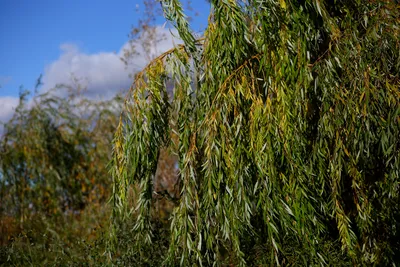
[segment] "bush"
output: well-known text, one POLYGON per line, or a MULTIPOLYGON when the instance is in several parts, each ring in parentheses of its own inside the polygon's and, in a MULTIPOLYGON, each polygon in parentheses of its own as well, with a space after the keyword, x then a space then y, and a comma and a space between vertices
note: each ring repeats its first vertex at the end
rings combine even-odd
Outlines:
POLYGON ((118 96, 109 101, 95 102, 84 97, 78 90, 59 87, 44 94, 35 95, 31 101, 27 101, 28 92, 23 92, 20 97, 20 102, 12 119, 4 125, 4 134, 0 141, 0 237, 3 263, 18 265, 68 265, 83 262, 88 264, 99 263, 106 249, 106 239, 100 236, 108 236, 110 210, 106 203, 109 199, 112 179, 108 172, 107 165, 110 160, 111 150, 110 145, 120 109, 121 100, 118 96))

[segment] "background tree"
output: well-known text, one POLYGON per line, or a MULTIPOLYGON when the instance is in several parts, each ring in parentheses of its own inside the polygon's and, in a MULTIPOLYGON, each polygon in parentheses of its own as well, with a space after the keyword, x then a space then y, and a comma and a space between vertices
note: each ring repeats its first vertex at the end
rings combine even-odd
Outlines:
POLYGON ((109 210, 105 204, 109 199, 112 180, 108 172, 107 165, 110 159, 111 151, 110 145, 117 123, 122 102, 120 97, 105 101, 92 101, 83 96, 84 88, 77 86, 60 86, 46 93, 34 95, 30 101, 27 100, 28 91, 20 94, 20 102, 11 120, 5 124, 4 134, 0 140, 0 226, 1 246, 7 245, 0 252, 7 253, 0 262, 7 260, 17 264, 39 264, 60 258, 60 254, 70 255, 70 259, 84 256, 76 247, 79 239, 88 241, 98 235, 94 230, 108 225, 109 210), (19 235, 22 239, 15 242, 19 235), (48 252, 43 254, 43 249, 48 252))
POLYGON ((188 25, 179 0, 161 1, 166 18, 176 27, 184 43, 156 58, 138 75, 130 92, 115 136, 112 169, 114 180, 114 220, 127 215, 135 217, 132 256, 140 263, 151 259, 155 244, 162 242, 168 251, 163 263, 170 265, 209 265, 213 264, 256 265, 270 264, 305 265, 346 265, 365 264, 388 265, 399 262, 400 219, 399 202, 400 99, 399 80, 400 61, 399 12, 394 1, 272 1, 211 1, 212 9, 204 39, 196 40, 188 25), (153 185, 161 150, 168 148, 178 156, 181 191, 171 218, 171 230, 168 237, 158 235, 157 225, 152 218, 153 185), (135 184, 139 185, 140 195, 132 210, 129 204, 128 188, 135 184), (167 81, 175 83, 172 97, 166 90, 167 81))

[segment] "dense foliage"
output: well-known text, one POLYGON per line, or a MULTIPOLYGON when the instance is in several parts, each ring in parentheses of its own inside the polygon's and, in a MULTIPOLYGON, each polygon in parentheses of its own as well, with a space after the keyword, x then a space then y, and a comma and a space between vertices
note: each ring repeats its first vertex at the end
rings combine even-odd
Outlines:
MULTIPOLYGON (((66 258, 72 259, 86 256, 84 252, 88 248, 82 241, 90 242, 96 240, 102 229, 108 229, 108 221, 110 211, 105 204, 109 199, 112 180, 106 167, 110 160, 111 150, 110 146, 117 123, 122 101, 119 97, 108 101, 92 101, 84 96, 79 87, 60 87, 43 94, 36 94, 28 101, 28 92, 21 92, 20 102, 11 120, 6 123, 0 141, 0 265, 6 262, 18 265, 33 264, 60 263, 67 264, 66 258), (63 258, 59 263, 57 258, 63 258)), ((105 242, 103 241, 103 253, 105 249, 105 242)))
MULTIPOLYGON (((125 221, 119 225, 115 232, 119 241, 115 249, 117 253, 110 259, 108 255, 110 206, 108 202, 112 188, 112 179, 107 168, 111 155, 111 143, 117 124, 122 102, 119 96, 107 101, 96 101, 88 99, 78 86, 77 90, 71 87, 58 87, 45 94, 35 95, 30 99, 27 91, 21 94, 20 103, 12 119, 5 124, 4 132, 0 140, 0 265, 24 266, 29 265, 48 265, 61 266, 79 265, 102 266, 106 264, 127 265, 136 265, 135 258, 131 256, 132 230, 133 219, 125 221)), ((175 165, 176 159, 166 151, 162 151, 155 179, 155 190, 174 194, 177 176, 175 165)), ((168 217, 173 207, 173 202, 159 196, 153 203, 153 217, 160 219, 158 224, 159 234, 167 233, 168 217)), ((162 259, 163 250, 156 247, 152 253, 162 259)), ((131 199, 135 198, 134 190, 131 190, 131 199)), ((156 260, 151 261, 156 264, 156 260)))
POLYGON ((114 218, 116 226, 121 218, 135 218, 131 248, 132 258, 144 264, 153 258, 159 245, 166 253, 163 259, 165 265, 210 265, 214 264, 253 265, 273 264, 294 265, 345 265, 372 264, 386 266, 400 261, 400 176, 400 78, 400 47, 399 10, 394 1, 252 0, 247 1, 213 0, 209 23, 203 39, 195 40, 178 0, 163 0, 162 5, 166 17, 176 28, 184 43, 158 57, 139 74, 128 96, 114 140, 112 171, 114 179, 114 218), (164 149, 178 156, 180 193, 177 197, 165 195, 178 203, 171 217, 170 233, 160 235, 152 216, 154 194, 153 182, 160 154, 164 149), (128 194, 133 185, 138 185, 140 194, 138 201, 132 202, 128 194), (173 95, 169 94, 166 87, 173 82, 173 95))
POLYGON ((1 144, 2 158, 1 165, 3 182, 15 207, 7 212, 17 214, 21 222, 29 220, 31 215, 37 212, 52 213, 61 213, 78 211, 83 209, 87 202, 102 201, 107 198, 104 187, 109 186, 108 172, 104 163, 108 161, 109 144, 115 124, 115 114, 119 109, 115 100, 102 103, 91 102, 87 99, 80 99, 72 94, 68 97, 53 95, 49 92, 35 97, 32 109, 26 107, 25 94, 21 94, 21 101, 14 116, 5 126, 5 133, 1 144))

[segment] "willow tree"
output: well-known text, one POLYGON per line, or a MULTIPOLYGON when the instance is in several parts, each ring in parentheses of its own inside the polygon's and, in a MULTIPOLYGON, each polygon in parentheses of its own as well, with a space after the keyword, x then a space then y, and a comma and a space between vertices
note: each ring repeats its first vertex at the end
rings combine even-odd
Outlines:
POLYGON ((156 58, 138 75, 127 97, 114 142, 114 154, 111 168, 114 179, 114 218, 130 216, 135 217, 133 250, 137 259, 143 262, 151 257, 148 252, 159 241, 151 211, 154 197, 153 182, 161 149, 168 149, 179 157, 179 179, 180 191, 171 220, 169 237, 164 241, 168 250, 162 262, 167 265, 209 265, 213 264, 256 265, 271 264, 282 265, 367 264, 386 265, 400 261, 400 152, 400 47, 399 10, 394 1, 376 1, 270 0, 256 1, 212 0, 208 28, 201 39, 194 38, 179 0, 160 0, 166 17, 177 30, 184 44, 176 47, 156 58), (134 208, 129 206, 128 188, 138 184, 139 196, 134 208), (173 94, 168 93, 167 84, 173 84, 173 94))

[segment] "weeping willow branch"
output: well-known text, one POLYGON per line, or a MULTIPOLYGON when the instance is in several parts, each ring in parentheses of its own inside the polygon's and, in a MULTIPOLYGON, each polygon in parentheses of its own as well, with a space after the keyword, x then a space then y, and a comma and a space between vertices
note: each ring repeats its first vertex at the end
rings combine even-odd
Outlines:
POLYGON ((115 205, 126 205, 126 191, 129 186, 139 185, 139 198, 134 214, 136 240, 133 247, 139 261, 148 261, 152 245, 166 241, 164 264, 172 266, 181 265, 261 265, 386 265, 398 260, 395 255, 399 254, 399 210, 400 126, 399 113, 400 107, 398 79, 400 56, 399 28, 394 26, 400 12, 389 3, 369 2, 365 4, 343 1, 332 7, 324 0, 296 1, 213 1, 208 27, 202 39, 195 41, 178 0, 162 1, 166 17, 176 26, 184 44, 165 52, 138 73, 127 97, 114 143, 114 160, 111 165, 115 183, 115 205), (156 218, 151 215, 153 197, 166 199, 163 194, 152 194, 153 179, 161 149, 170 149, 178 158, 180 192, 174 200, 175 208, 170 218, 168 238, 157 236, 156 218), (168 96, 166 91, 167 81, 173 86, 174 94, 168 96))

